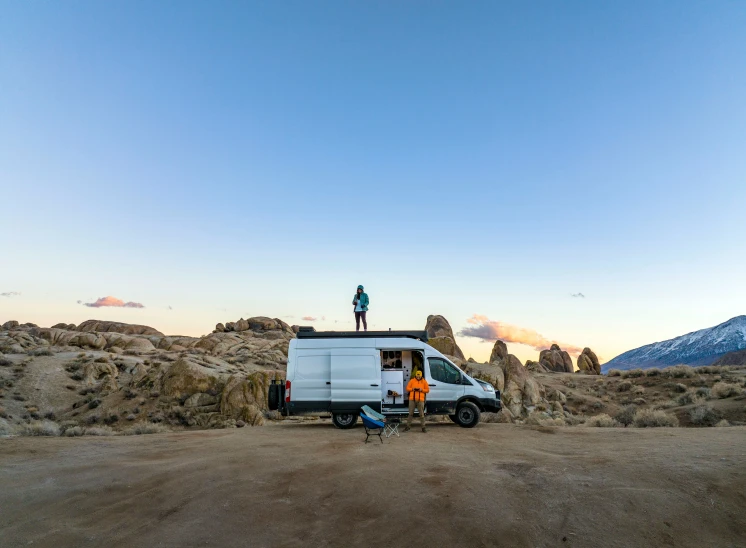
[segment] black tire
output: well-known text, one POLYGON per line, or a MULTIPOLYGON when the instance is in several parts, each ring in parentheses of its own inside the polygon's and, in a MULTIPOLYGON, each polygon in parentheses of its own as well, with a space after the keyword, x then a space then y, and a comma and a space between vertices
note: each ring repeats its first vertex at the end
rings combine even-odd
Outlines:
POLYGON ((272 384, 269 386, 268 399, 268 409, 272 411, 278 410, 280 405, 280 393, 281 385, 277 384, 272 384))
POLYGON ((342 429, 348 429, 354 427, 358 420, 358 415, 351 413, 332 413, 332 421, 335 427, 342 429))
POLYGON ((480 410, 474 403, 468 402, 464 402, 457 408, 455 417, 456 417, 455 422, 460 426, 466 428, 473 428, 480 422, 480 410))
POLYGON ((451 415, 448 415, 450 420, 455 423, 458 424, 459 424, 458 422, 457 415, 455 414, 451 415))

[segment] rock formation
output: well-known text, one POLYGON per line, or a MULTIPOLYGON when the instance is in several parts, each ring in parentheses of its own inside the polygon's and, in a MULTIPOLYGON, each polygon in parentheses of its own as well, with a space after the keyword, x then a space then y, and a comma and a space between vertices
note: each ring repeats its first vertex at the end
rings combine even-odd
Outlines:
POLYGON ((588 374, 600 375, 601 371, 601 367, 597 356, 590 348, 586 347, 578 357, 577 360, 577 366, 579 371, 588 374))
POLYGON ((557 344, 552 344, 550 349, 541 351, 539 358, 539 363, 549 371, 556 372, 565 372, 572 373, 574 369, 571 358, 567 352, 562 350, 557 344))
POLYGON ((456 343, 452 328, 448 322, 443 316, 437 315, 429 315, 425 327, 429 339, 428 343, 437 350, 442 353, 449 356, 453 356, 461 360, 465 360, 465 356, 456 343))
POLYGON ((105 332, 114 332, 129 335, 148 335, 165 336, 163 333, 149 326, 129 324, 119 322, 92 320, 88 320, 78 325, 77 331, 102 333, 105 332))

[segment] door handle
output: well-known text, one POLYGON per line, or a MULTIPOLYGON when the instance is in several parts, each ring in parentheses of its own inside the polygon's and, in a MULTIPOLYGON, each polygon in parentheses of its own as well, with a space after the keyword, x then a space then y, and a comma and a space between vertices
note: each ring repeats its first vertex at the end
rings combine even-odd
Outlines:
POLYGON ((435 387, 438 385, 432 384, 428 385, 431 387, 435 387))
POLYGON ((376 384, 371 384, 372 387, 377 387, 380 385, 376 384))

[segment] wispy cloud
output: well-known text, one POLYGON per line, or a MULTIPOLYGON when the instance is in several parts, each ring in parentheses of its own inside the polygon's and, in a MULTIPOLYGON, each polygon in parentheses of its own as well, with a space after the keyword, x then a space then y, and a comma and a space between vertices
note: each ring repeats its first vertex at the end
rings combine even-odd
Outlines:
POLYGON ((316 317, 308 316, 303 316, 301 319, 305 321, 316 321, 317 319, 316 317))
POLYGON ((12 292, 8 292, 0 293, 0 296, 4 297, 9 298, 22 295, 20 294, 22 293, 15 291, 10 291, 12 292))
POLYGON ((586 297, 583 293, 579 292, 577 293, 573 293, 572 292, 571 297, 576 298, 586 298, 586 297))
POLYGON ((137 308, 146 308, 141 303, 131 302, 125 302, 122 300, 112 296, 108 296, 97 299, 94 303, 81 303, 88 307, 98 308, 101 307, 114 307, 137 308))
POLYGON ((540 351, 548 348, 555 343, 572 355, 580 354, 583 349, 576 346, 548 339, 533 329, 520 327, 498 321, 493 321, 482 315, 475 314, 466 321, 470 325, 465 327, 458 333, 460 336, 480 338, 485 342, 491 342, 499 339, 505 342, 523 344, 540 351))

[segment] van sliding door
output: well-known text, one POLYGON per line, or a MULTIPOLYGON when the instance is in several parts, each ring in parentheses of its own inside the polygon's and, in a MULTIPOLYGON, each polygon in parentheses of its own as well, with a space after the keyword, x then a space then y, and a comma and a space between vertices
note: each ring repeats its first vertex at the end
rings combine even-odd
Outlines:
POLYGON ((381 376, 380 353, 377 349, 363 348, 343 348, 331 350, 331 409, 335 412, 345 412, 358 413, 362 405, 368 405, 377 411, 381 411, 381 376))

